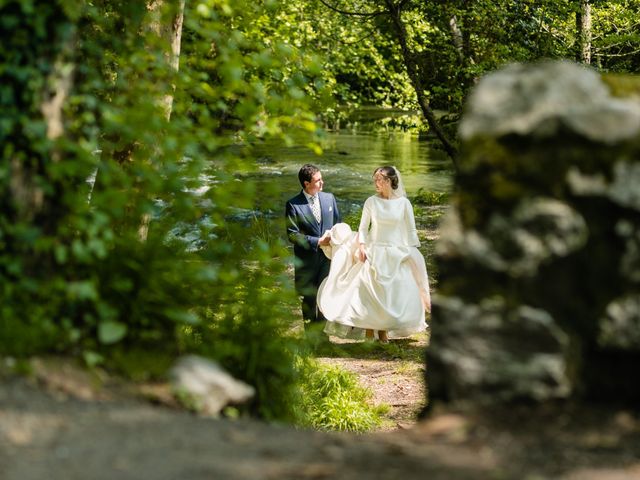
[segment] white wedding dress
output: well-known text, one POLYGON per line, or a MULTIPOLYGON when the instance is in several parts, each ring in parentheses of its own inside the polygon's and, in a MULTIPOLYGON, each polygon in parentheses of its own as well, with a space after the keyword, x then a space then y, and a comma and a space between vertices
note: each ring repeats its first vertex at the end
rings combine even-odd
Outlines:
POLYGON ((365 329, 385 330, 390 338, 405 337, 426 329, 425 311, 430 311, 430 298, 428 277, 424 259, 418 249, 419 244, 412 207, 408 199, 403 196, 389 199, 373 196, 367 199, 364 205, 358 233, 352 232, 349 226, 343 223, 335 225, 331 231, 331 245, 321 248, 332 261, 330 273, 320 286, 318 293, 318 306, 327 320, 325 328, 326 333, 347 338, 359 338, 365 329), (361 262, 358 258, 358 245, 364 242, 368 260, 361 262))

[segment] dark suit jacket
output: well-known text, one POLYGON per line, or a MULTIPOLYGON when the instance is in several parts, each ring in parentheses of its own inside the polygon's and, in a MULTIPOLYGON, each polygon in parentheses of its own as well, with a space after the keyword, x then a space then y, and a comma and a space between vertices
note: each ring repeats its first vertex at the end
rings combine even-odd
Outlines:
POLYGON ((296 268, 296 287, 300 292, 300 273, 306 270, 319 268, 318 262, 328 261, 318 246, 319 237, 341 220, 335 197, 331 193, 319 192, 319 198, 321 209, 321 224, 316 221, 303 191, 286 202, 287 229, 288 237, 294 246, 294 254, 301 262, 296 268))

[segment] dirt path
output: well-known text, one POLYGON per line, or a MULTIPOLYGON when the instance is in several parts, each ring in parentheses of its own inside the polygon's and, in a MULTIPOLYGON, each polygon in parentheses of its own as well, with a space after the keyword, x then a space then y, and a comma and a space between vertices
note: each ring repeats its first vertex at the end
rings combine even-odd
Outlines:
POLYGON ((373 405, 387 405, 389 409, 379 431, 390 431, 409 428, 416 424, 418 414, 425 405, 424 364, 424 353, 428 340, 427 334, 421 334, 405 340, 392 340, 387 346, 375 342, 367 349, 356 343, 331 337, 334 356, 317 356, 320 362, 340 367, 355 374, 360 384, 371 392, 373 405), (357 350, 357 356, 350 357, 351 353, 347 347, 357 350))

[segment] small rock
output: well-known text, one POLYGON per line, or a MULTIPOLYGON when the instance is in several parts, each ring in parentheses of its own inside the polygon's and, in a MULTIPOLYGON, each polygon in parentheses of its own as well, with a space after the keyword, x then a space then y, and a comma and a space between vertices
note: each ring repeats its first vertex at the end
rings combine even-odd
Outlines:
POLYGON ((208 416, 217 416, 224 407, 230 404, 239 404, 245 402, 254 396, 255 392, 253 387, 234 378, 215 362, 195 355, 180 358, 170 373, 172 386, 177 395, 183 401, 191 403, 190 407, 202 414, 208 416))

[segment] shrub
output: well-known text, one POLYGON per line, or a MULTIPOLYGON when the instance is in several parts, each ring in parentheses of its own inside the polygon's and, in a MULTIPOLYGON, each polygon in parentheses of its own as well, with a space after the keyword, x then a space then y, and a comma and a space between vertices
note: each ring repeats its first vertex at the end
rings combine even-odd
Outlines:
MULTIPOLYGON (((153 19, 146 2, 88 2, 36 0, 32 2, 8 1, 0 7, 2 29, 14 32, 0 47, 0 152, 0 195, 3 205, 0 220, 0 354, 26 356, 54 351, 79 356, 91 364, 102 362, 140 379, 161 374, 146 361, 157 357, 166 365, 171 357, 193 350, 222 360, 225 366, 259 391, 251 410, 267 418, 292 417, 293 355, 280 334, 285 313, 278 304, 291 293, 287 283, 280 281, 284 254, 274 237, 253 239, 231 217, 236 208, 256 209, 256 191, 236 180, 237 173, 255 168, 249 143, 261 136, 283 141, 296 131, 305 134, 309 144, 316 127, 305 94, 305 68, 318 70, 318 63, 281 41, 265 37, 254 25, 269 18, 265 9, 274 8, 275 2, 200 2, 186 10, 179 72, 170 67, 157 27, 176 25, 173 9, 153 19)), ((172 9, 180 2, 155 2, 172 9)))

